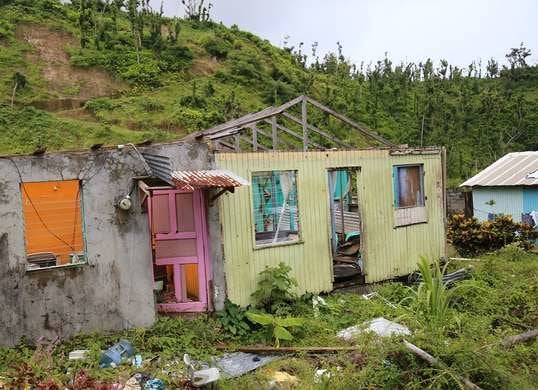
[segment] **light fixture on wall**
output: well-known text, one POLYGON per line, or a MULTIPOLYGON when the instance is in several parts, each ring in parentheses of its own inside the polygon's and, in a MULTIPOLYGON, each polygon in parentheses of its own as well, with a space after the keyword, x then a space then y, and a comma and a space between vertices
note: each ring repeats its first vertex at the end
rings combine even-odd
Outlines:
POLYGON ((128 195, 126 195, 120 199, 117 204, 117 207, 122 210, 127 211, 132 207, 132 201, 130 196, 128 195))

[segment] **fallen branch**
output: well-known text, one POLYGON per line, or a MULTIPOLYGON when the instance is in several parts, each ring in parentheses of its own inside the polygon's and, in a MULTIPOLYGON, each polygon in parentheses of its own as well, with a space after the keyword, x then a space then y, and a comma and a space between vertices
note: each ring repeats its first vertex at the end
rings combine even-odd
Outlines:
MULTIPOLYGON (((240 347, 234 350, 247 353, 266 354, 275 354, 282 353, 286 354, 291 353, 311 353, 315 354, 332 353, 342 352, 349 351, 347 352, 355 351, 359 348, 355 347, 277 347, 273 347, 264 346, 260 347, 240 347)), ((217 346, 217 350, 226 350, 229 349, 225 346, 217 346)))
POLYGON ((537 337, 538 337, 538 329, 534 329, 523 333, 508 337, 501 341, 501 345, 507 348, 511 347, 511 346, 531 340, 537 337))
MULTIPOLYGON (((405 347, 414 354, 429 363, 430 365, 439 367, 446 368, 447 366, 439 360, 418 347, 416 345, 412 344, 405 340, 403 340, 405 347)), ((468 379, 457 374, 454 374, 454 377, 464 384, 465 387, 472 390, 480 390, 481 388, 470 381, 468 379)))

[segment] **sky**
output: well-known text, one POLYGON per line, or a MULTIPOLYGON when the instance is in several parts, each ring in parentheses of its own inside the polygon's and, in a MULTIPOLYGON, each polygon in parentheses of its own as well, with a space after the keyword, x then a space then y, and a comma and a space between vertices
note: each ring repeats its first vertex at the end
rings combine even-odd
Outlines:
MULTIPOLYGON (((517 47, 522 41, 533 53, 528 62, 532 64, 538 63, 538 0, 308 0, 212 0, 212 19, 228 26, 236 24, 243 30, 250 31, 282 48, 285 36, 290 36, 288 46, 303 42, 308 55, 313 42, 318 42, 318 55, 337 50, 336 41, 342 43, 344 56, 359 65, 362 60, 366 64, 384 58, 385 52, 394 63, 423 61, 428 57, 437 62, 444 58, 454 65, 465 66, 476 60, 481 60, 484 66, 491 57, 505 64, 505 55, 511 47, 517 47)), ((183 7, 180 0, 164 0, 165 14, 183 16, 183 7)), ((161 0, 151 0, 154 9, 159 9, 161 0)))

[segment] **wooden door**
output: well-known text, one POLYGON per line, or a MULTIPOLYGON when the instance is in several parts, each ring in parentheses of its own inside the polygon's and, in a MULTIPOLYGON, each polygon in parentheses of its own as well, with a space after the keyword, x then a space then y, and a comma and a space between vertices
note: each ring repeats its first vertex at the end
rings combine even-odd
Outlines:
POLYGON ((151 227, 154 275, 156 285, 163 288, 157 292, 157 310, 168 312, 199 312, 208 310, 208 299, 207 295, 208 287, 207 237, 205 221, 205 216, 202 191, 197 190, 191 192, 172 189, 152 191, 148 208, 151 227))

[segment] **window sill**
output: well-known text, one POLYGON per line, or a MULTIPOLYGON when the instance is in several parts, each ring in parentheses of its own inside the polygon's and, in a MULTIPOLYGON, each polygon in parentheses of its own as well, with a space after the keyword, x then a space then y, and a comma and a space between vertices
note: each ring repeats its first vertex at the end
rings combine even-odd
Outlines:
POLYGON ((78 263, 71 263, 60 265, 50 266, 46 267, 26 268, 26 273, 33 273, 42 271, 46 271, 60 269, 66 269, 77 268, 86 266, 90 265, 86 262, 82 262, 78 263))
POLYGON ((425 206, 417 206, 419 207, 397 208, 394 209, 394 228, 410 226, 412 225, 428 223, 428 219, 427 210, 425 206))
POLYGON ((296 241, 291 241, 279 242, 264 244, 258 245, 254 245, 254 250, 260 250, 277 247, 286 246, 296 245, 300 245, 304 244, 304 240, 294 240, 296 241))

